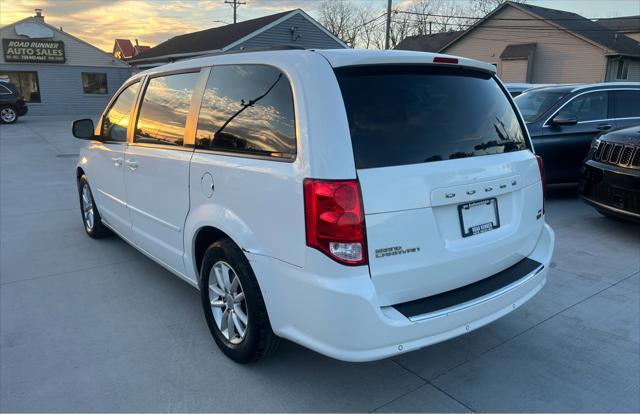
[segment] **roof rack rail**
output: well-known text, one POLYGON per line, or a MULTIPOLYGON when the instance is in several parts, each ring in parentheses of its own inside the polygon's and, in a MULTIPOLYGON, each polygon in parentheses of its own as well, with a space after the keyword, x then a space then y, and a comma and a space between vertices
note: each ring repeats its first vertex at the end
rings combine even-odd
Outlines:
POLYGON ((213 56, 244 53, 255 52, 268 51, 291 50, 307 50, 307 48, 297 45, 283 44, 281 45, 276 45, 265 47, 261 47, 243 48, 234 50, 224 51, 217 51, 191 57, 188 59, 193 59, 208 56, 213 56))

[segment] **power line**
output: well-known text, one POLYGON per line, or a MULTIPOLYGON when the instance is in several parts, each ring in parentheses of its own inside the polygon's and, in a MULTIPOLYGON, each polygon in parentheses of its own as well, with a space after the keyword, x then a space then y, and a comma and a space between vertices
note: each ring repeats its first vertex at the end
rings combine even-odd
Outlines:
MULTIPOLYGON (((555 32, 558 30, 571 30, 567 28, 563 28, 535 26, 524 26, 502 25, 500 26, 483 26, 483 29, 503 30, 515 30, 538 31, 555 32)), ((581 32, 600 32, 615 33, 619 31, 611 29, 603 28, 586 29, 580 28, 574 30, 581 32)), ((446 22, 448 25, 462 27, 471 27, 476 25, 474 24, 450 22, 446 22)), ((424 23, 420 20, 392 20, 396 23, 424 23)), ((435 19, 433 23, 444 24, 444 22, 439 22, 435 19)))
MULTIPOLYGON (((457 18, 462 19, 467 19, 480 20, 487 19, 487 16, 478 17, 476 16, 462 16, 448 15, 429 13, 424 13, 408 11, 398 10, 397 9, 392 12, 398 14, 406 14, 422 16, 433 17, 457 18)), ((540 18, 505 18, 491 17, 490 20, 517 21, 534 21, 547 20, 540 18)), ((604 19, 602 18, 597 18, 589 19, 582 17, 578 17, 576 18, 554 18, 553 21, 581 21, 588 20, 590 21, 604 19)))

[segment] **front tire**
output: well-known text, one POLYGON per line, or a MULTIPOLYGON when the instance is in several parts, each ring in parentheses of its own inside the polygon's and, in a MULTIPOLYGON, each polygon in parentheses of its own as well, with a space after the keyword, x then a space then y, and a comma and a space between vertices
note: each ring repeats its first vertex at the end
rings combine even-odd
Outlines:
POLYGON ((248 363, 257 361, 274 352, 279 344, 279 339, 272 330, 260 288, 249 263, 241 250, 230 239, 222 239, 212 244, 205 252, 200 273, 200 287, 203 309, 208 327, 218 347, 231 359, 239 363, 248 363))
POLYGON ((103 224, 92 194, 92 192, 86 175, 82 175, 78 183, 80 207, 84 226, 86 233, 91 237, 97 239, 107 237, 113 233, 103 224))
POLYGON ((16 122, 18 118, 17 112, 16 111, 13 107, 9 106, 2 106, 4 107, 0 107, 0 121, 3 123, 8 124, 12 124, 16 122))

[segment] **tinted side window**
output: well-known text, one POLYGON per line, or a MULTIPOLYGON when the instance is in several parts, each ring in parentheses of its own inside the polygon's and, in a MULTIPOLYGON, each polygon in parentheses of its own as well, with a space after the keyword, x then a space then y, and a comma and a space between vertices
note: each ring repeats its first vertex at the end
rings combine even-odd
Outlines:
POLYGON ((607 92, 590 92, 579 96, 574 99, 562 109, 563 112, 568 110, 575 114, 579 122, 607 119, 608 107, 608 97, 607 92))
POLYGON ((640 90, 620 90, 620 91, 612 91, 614 99, 614 118, 640 117, 640 90))
POLYGON ((105 139, 109 141, 125 142, 126 140, 130 114, 132 106, 139 90, 140 83, 136 82, 128 87, 120 93, 115 102, 111 107, 103 118, 101 136, 105 139))
POLYGON ((292 91, 288 80, 278 69, 263 65, 230 65, 213 67, 203 98, 196 136, 197 147, 217 150, 289 158, 295 158, 296 150, 294 111, 292 91))
POLYGON ((193 92, 199 73, 195 72, 156 77, 150 80, 145 92, 137 121, 134 142, 141 143, 171 145, 179 146, 183 144, 185 126, 193 92))

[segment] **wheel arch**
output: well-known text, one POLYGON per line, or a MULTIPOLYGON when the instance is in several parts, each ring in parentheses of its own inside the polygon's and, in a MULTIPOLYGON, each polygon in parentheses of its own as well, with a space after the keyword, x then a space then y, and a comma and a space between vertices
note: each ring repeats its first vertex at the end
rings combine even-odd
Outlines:
POLYGON ((233 240, 228 234, 216 227, 209 225, 205 225, 197 230, 194 236, 193 245, 193 263, 195 267, 196 275, 199 281, 200 276, 199 271, 202 264, 203 258, 206 251, 209 246, 219 240, 226 238, 232 241, 233 240))
POLYGON ((185 237, 184 242, 185 252, 184 257, 187 276, 197 282, 200 278, 200 268, 202 261, 202 256, 211 243, 222 238, 227 238, 234 242, 244 253, 260 253, 264 251, 261 244, 248 225, 232 211, 220 205, 206 203, 192 208, 185 222, 185 237))

